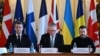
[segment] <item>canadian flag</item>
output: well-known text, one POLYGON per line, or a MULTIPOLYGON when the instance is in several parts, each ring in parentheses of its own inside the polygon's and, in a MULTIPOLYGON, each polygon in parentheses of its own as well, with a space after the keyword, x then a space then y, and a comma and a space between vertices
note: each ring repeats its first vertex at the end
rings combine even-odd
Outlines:
POLYGON ((57 29, 59 32, 59 27, 60 29, 59 24, 59 20, 58 16, 57 5, 56 0, 52 0, 51 13, 49 17, 48 24, 48 25, 52 23, 55 23, 57 25, 57 29))
POLYGON ((5 46, 8 35, 12 32, 12 24, 11 13, 9 4, 9 0, 5 0, 4 6, 3 15, 2 27, 2 31, 0 39, 0 47, 4 47, 5 46))
POLYGON ((88 22, 88 34, 90 38, 94 41, 95 46, 99 46, 99 36, 98 31, 97 20, 96 11, 95 4, 94 0, 91 0, 90 5, 89 15, 88 22))

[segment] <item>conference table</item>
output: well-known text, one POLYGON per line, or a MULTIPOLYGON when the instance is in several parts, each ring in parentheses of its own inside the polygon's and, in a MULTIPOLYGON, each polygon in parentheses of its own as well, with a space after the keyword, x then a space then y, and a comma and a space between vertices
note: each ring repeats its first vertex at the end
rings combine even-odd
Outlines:
POLYGON ((13 54, 8 53, 6 54, 2 54, 2 56, 100 56, 100 54, 92 54, 94 53, 88 54, 79 54, 67 53, 41 53, 43 54, 39 53, 29 53, 31 54, 22 53, 24 54, 20 53, 15 54, 11 53, 13 54))

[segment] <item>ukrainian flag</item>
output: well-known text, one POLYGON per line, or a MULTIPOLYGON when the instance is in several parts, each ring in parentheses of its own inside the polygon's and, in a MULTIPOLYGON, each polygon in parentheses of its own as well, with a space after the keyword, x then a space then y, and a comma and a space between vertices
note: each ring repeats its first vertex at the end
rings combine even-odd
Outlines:
POLYGON ((75 35, 76 37, 79 36, 79 28, 81 25, 85 25, 85 19, 83 13, 83 9, 82 0, 78 0, 78 4, 77 11, 76 21, 75 24, 76 22, 75 27, 75 35))
POLYGON ((74 28, 72 15, 71 9, 70 0, 66 0, 65 10, 64 19, 64 25, 62 31, 62 32, 64 39, 64 44, 70 45, 72 40, 74 36, 74 28))

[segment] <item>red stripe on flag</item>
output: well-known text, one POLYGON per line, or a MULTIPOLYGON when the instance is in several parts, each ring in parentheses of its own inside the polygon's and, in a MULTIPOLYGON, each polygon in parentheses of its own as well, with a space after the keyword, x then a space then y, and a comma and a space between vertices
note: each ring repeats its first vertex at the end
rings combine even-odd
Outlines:
POLYGON ((2 30, 1 32, 0 43, 0 47, 4 47, 6 43, 6 38, 4 33, 3 32, 2 30))
POLYGON ((91 11, 95 9, 95 5, 94 0, 91 0, 90 7, 90 11, 91 11))
POLYGON ((49 16, 49 18, 48 25, 54 22, 53 21, 53 20, 51 16, 49 16))
POLYGON ((9 4, 9 0, 5 0, 4 8, 3 15, 4 16, 10 13, 11 12, 10 9, 11 11, 9 4))
POLYGON ((6 26, 9 33, 13 32, 12 31, 12 20, 11 19, 6 21, 5 22, 6 26), (8 24, 9 24, 9 25, 8 26, 8 24))
POLYGON ((2 26, 2 30, 0 40, 0 47, 4 47, 5 46, 8 35, 12 32, 12 25, 11 12, 10 14, 11 10, 10 12, 9 0, 5 0, 4 8, 3 13, 3 17, 2 26), (5 27, 5 28, 4 29, 4 27, 5 27))
POLYGON ((51 9, 53 16, 54 14, 54 0, 52 0, 52 9, 51 9))
POLYGON ((96 12, 94 0, 91 0, 90 5, 90 9, 88 22, 88 33, 89 37, 93 40, 96 46, 99 46, 100 44, 98 32, 97 20, 96 16, 96 12))
POLYGON ((49 17, 48 24, 48 25, 52 23, 55 23, 57 27, 57 31, 58 30, 60 29, 58 19, 57 21, 58 16, 56 15, 59 15, 55 12, 59 12, 55 10, 57 10, 56 5, 57 7, 56 0, 52 0, 52 4, 51 7, 52 5, 51 9, 51 13, 49 17))
POLYGON ((60 29, 59 22, 57 22, 56 27, 57 25, 57 29, 60 29))
POLYGON ((92 22, 94 21, 91 20, 91 16, 88 21, 88 34, 93 41, 96 42, 94 41, 99 39, 97 37, 98 35, 94 32, 98 31, 97 25, 96 21, 93 25, 92 22))

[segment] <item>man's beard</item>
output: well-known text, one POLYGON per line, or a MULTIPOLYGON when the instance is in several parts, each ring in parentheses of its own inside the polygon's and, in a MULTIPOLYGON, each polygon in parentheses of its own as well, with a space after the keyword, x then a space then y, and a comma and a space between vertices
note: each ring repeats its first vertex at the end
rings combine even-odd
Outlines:
POLYGON ((87 36, 85 35, 79 35, 83 38, 85 38, 87 36))

